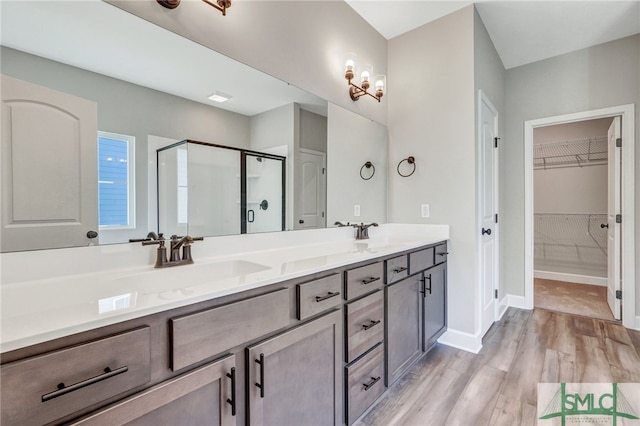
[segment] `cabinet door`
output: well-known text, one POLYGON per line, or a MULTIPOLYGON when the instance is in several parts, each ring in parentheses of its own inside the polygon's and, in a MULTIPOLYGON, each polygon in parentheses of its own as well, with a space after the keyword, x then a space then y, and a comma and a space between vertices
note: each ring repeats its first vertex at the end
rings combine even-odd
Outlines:
POLYGON ((155 386, 88 416, 76 421, 71 425, 127 425, 131 426, 154 425, 190 426, 195 425, 213 425, 228 426, 235 425, 236 397, 235 368, 235 356, 231 355, 155 386))
POLYGON ((438 265, 424 272, 423 286, 424 288, 424 337, 423 350, 427 351, 435 344, 436 340, 446 330, 446 268, 447 262, 438 265))
POLYGON ((387 348, 387 386, 399 378, 409 365, 422 354, 422 304, 420 275, 414 275, 386 288, 386 307, 387 335, 385 340, 387 348))
POLYGON ((340 311, 336 311, 252 346, 247 349, 249 425, 297 425, 331 425, 340 423, 340 414, 342 410, 340 386, 342 380, 340 366, 342 327, 340 311))
POLYGON ((97 127, 97 103, 6 76, 2 76, 1 108, 2 118, 1 156, 2 160, 2 224, 1 230, 2 251, 28 250, 89 245, 93 240, 86 233, 98 230, 97 127))

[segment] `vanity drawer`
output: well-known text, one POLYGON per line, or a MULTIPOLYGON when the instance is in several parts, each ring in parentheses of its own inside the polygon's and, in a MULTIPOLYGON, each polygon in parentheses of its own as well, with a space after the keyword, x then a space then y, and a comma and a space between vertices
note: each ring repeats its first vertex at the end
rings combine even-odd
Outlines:
POLYGON ((435 264, 439 264, 447 261, 447 256, 448 254, 447 249, 447 245, 445 242, 444 244, 440 244, 435 247, 435 264))
POLYGON ((341 296, 340 298, 342 285, 341 274, 334 274, 327 277, 301 284, 296 286, 297 306, 297 319, 302 320, 342 304, 341 296))
POLYGON ((385 261, 386 267, 386 284, 389 284, 398 281, 407 277, 408 275, 408 266, 407 255, 402 255, 385 261))
POLYGON ((281 289, 267 294, 203 311, 170 319, 171 335, 172 370, 176 371, 195 363, 221 353, 239 345, 287 326, 290 321, 290 302, 288 289, 281 289))
POLYGON ((350 300, 382 287, 382 278, 384 273, 382 261, 356 268, 346 271, 346 299, 350 300))
POLYGON ((429 248, 410 253, 409 256, 409 273, 414 274, 420 272, 429 268, 434 265, 434 247, 429 247, 429 248))
POLYGON ((2 424, 10 425, 45 424, 81 410, 142 385, 150 381, 150 327, 144 327, 131 331, 8 364, 1 367, 1 382, 2 424))
POLYGON ((385 389, 383 377, 384 375, 384 356, 383 345, 379 344, 373 350, 351 365, 346 367, 347 419, 347 424, 351 424, 383 393, 385 389))
POLYGON ((383 292, 380 290, 372 294, 356 301, 346 305, 346 324, 347 329, 346 334, 346 361, 350 362, 384 339, 384 317, 383 292))

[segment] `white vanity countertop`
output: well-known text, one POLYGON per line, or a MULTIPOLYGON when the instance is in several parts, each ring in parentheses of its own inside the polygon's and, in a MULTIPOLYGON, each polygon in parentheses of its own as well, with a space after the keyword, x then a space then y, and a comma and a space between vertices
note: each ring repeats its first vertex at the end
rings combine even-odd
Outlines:
POLYGON ((449 239, 449 227, 445 225, 422 225, 386 224, 369 230, 370 240, 355 241, 353 228, 342 228, 209 238, 191 246, 195 264, 159 269, 154 269, 156 246, 144 247, 138 244, 128 244, 1 254, 2 270, 1 297, 1 336, 0 351, 5 352, 103 326, 311 274, 442 241, 449 239))

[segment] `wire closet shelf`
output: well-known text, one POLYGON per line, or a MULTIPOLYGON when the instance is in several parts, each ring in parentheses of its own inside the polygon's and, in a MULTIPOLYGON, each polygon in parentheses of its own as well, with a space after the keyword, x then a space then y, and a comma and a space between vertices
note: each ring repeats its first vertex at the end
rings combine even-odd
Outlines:
POLYGON ((576 139, 558 142, 535 144, 533 148, 534 165, 534 169, 545 169, 557 167, 569 167, 604 164, 607 163, 608 155, 607 136, 602 137, 596 137, 576 139))

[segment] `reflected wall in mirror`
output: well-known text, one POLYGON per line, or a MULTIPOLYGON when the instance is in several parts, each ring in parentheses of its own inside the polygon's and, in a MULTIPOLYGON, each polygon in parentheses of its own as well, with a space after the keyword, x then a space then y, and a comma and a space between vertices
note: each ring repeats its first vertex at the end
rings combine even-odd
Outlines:
MULTIPOLYGON (((97 107, 96 130, 129 137, 134 148, 127 161, 131 163, 129 182, 132 195, 127 207, 133 210, 132 219, 126 225, 98 227, 98 238, 88 238, 88 232, 96 229, 80 220, 69 218, 61 231, 50 237, 39 235, 30 239, 17 238, 21 245, 3 244, 2 251, 11 251, 125 242, 132 238, 143 238, 149 231, 158 229, 155 171, 157 140, 177 141, 191 139, 279 155, 286 157, 285 229, 302 229, 327 226, 326 204, 335 194, 327 195, 327 146, 335 143, 327 136, 327 102, 101 1, 81 2, 7 1, 0 4, 2 25, 1 70, 2 74, 94 103, 97 107), (227 103, 216 105, 206 98, 215 90, 225 91, 233 96, 227 103), (73 231, 80 237, 70 242, 61 237, 73 231)), ((57 183, 58 187, 90 186, 86 200, 99 196, 95 161, 75 161, 72 169, 89 173, 83 177, 66 175, 67 183, 57 183)), ((12 180, 11 158, 3 155, 2 176, 2 197, 8 196, 6 183, 12 180)), ((29 211, 58 211, 61 207, 58 199, 39 197, 40 207, 29 211)), ((63 167, 52 160, 49 169, 49 180, 55 185, 63 167)), ((11 214, 3 213, 3 236, 11 221, 11 214)), ((3 130, 2 146, 11 144, 3 130)), ((92 211, 97 224, 97 206, 94 200, 92 211)), ((34 223, 43 218, 28 216, 26 220, 34 223)), ((95 144, 95 136, 82 144, 95 144)), ((344 194, 338 191, 334 196, 343 198, 344 194)), ((21 190, 19 185, 11 189, 21 190)))

